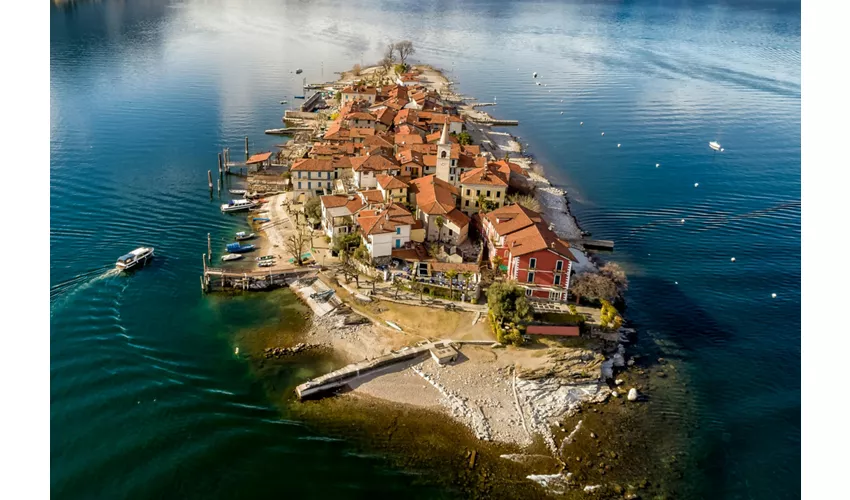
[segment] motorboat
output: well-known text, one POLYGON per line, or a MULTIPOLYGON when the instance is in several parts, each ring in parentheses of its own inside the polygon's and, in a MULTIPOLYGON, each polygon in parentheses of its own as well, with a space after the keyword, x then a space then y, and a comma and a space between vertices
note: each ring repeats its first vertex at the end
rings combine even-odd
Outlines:
POLYGON ((295 72, 296 74, 300 74, 304 71, 300 68, 299 68, 298 69, 297 68, 295 72))
POLYGON ((264 255, 266 256, 261 256, 256 258, 257 261, 261 261, 272 260, 275 258, 273 255, 264 255))
POLYGON ((229 192, 231 194, 239 195, 243 195, 247 193, 247 190, 243 189, 230 189, 229 192))
POLYGON ((240 241, 254 238, 255 237, 255 233, 247 233, 243 231, 242 231, 235 233, 235 240, 240 241))
POLYGON ((231 254, 226 254, 222 256, 221 260, 226 262, 228 261, 232 261, 242 259, 244 256, 241 254, 237 254, 229 253, 231 254))
POLYGON ((231 200, 226 204, 221 205, 221 212, 234 212, 238 211, 249 210, 256 207, 258 205, 256 203, 250 200, 242 199, 235 199, 231 200))
POLYGON ((128 253, 119 257, 116 263, 116 268, 123 271, 132 269, 140 265, 144 265, 146 261, 154 256, 154 247, 140 247, 128 253))
POLYGON ((235 243, 231 243, 226 246, 227 252, 232 253, 243 253, 253 251, 256 247, 251 244, 243 245, 237 242, 235 243))
POLYGON ((305 96, 303 95, 295 95, 294 98, 297 99, 305 99, 305 96))
POLYGON ((273 260, 265 260, 258 263, 258 267, 270 267, 275 265, 275 261, 273 260))
POLYGON ((720 144, 719 143, 715 141, 710 141, 709 144, 710 148, 715 151, 719 151, 722 149, 720 144))
POLYGON ((260 218, 256 217, 251 219, 254 222, 270 222, 270 219, 268 218, 260 218))

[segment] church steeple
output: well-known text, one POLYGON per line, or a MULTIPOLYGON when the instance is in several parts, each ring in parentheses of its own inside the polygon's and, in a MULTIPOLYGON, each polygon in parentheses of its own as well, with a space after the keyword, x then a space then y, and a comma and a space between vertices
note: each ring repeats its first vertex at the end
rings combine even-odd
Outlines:
POLYGON ((444 125, 440 139, 439 145, 440 144, 448 144, 449 142, 448 122, 445 122, 444 125))

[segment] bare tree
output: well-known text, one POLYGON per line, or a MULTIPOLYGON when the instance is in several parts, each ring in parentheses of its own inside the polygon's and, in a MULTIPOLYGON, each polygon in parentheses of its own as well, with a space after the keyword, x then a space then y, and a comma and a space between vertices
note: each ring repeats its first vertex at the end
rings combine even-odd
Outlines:
POLYGON ((355 76, 359 76, 361 72, 361 65, 359 64, 355 64, 352 69, 352 74, 355 76))
POLYGON ((399 57, 401 64, 406 64, 406 58, 415 53, 415 49, 411 41, 405 40, 396 43, 394 47, 399 57))
POLYGON ((576 298, 577 305, 582 297, 586 297, 591 299, 606 300, 612 300, 618 296, 618 291, 617 286, 611 278, 597 273, 584 273, 576 276, 570 287, 570 291, 576 298))
POLYGON ((302 257, 311 241, 310 235, 303 226, 297 225, 295 233, 287 237, 284 241, 284 246, 289 253, 294 256, 294 261, 297 266, 303 266, 303 259, 302 257))
POLYGON ((403 289, 404 289, 405 286, 402 280, 398 278, 393 280, 392 285, 392 286, 395 290, 395 299, 398 299, 399 292, 403 289))
POLYGON ((391 70, 394 63, 394 58, 393 56, 395 48, 393 44, 389 44, 386 49, 380 63, 386 74, 391 70))
POLYGON ((609 262, 600 268, 600 273, 612 280, 620 291, 628 290, 628 281, 626 275, 621 266, 613 262, 609 262))

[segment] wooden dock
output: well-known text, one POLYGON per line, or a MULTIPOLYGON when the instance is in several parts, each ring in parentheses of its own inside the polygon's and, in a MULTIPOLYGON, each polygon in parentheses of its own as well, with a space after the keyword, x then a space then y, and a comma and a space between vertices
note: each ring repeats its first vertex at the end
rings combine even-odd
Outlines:
POLYGON ((581 241, 581 242, 584 247, 590 249, 605 250, 614 251, 614 242, 610 240, 597 240, 585 239, 581 241))
POLYGON ((488 103, 472 103, 470 106, 473 108, 489 106, 494 106, 498 104, 494 102, 490 102, 488 103))
POLYGON ((500 119, 484 118, 482 119, 473 119, 471 120, 479 124, 495 126, 519 126, 519 120, 508 120, 500 119))
POLYGON ((269 129, 265 130, 265 134, 274 135, 290 135, 303 132, 313 132, 315 128, 311 127, 288 127, 284 128, 269 129))

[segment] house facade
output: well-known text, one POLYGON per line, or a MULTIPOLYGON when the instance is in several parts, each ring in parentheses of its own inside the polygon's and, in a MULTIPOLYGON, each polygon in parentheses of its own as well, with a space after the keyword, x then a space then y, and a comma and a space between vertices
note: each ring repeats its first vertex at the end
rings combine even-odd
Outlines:
POLYGON ((333 191, 333 182, 335 170, 332 160, 321 160, 308 158, 300 160, 294 163, 290 169, 291 175, 290 179, 296 196, 303 194, 308 197, 312 196, 328 194, 333 191))
POLYGON ((491 203, 494 209, 504 207, 508 182, 498 170, 490 166, 486 166, 471 170, 462 176, 460 181, 461 195, 461 203, 460 210, 469 215, 479 212, 480 208, 479 198, 482 196, 491 203))
POLYGON ((349 195, 327 195, 321 197, 321 207, 322 215, 321 217, 322 227, 326 235, 332 238, 346 235, 355 231, 355 216, 365 205, 363 201, 359 196, 349 195))
POLYGON ((518 205, 509 205, 485 214, 482 218, 482 237, 487 243, 491 264, 499 256, 507 275, 525 289, 527 296, 533 299, 561 302, 567 301, 572 263, 575 259, 568 243, 562 240, 555 234, 551 225, 546 222, 539 213, 518 205))
POLYGON ((404 208, 396 204, 390 204, 384 208, 376 210, 362 210, 357 219, 362 238, 373 262, 378 264, 387 263, 391 260, 392 250, 405 247, 411 240, 411 231, 417 224, 411 213, 404 208))

